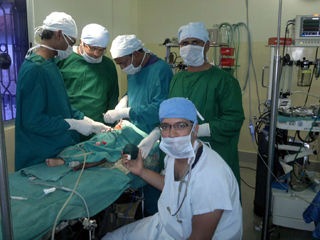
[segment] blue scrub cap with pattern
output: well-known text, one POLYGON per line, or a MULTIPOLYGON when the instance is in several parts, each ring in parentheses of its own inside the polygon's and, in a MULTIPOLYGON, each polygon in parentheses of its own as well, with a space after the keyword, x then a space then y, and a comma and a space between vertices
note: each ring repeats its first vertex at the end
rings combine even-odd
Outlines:
POLYGON ((183 118, 187 120, 191 121, 194 123, 194 127, 198 122, 197 117, 197 110, 195 106, 190 100, 180 97, 175 97, 177 98, 173 98, 163 101, 160 105, 159 113, 160 123, 161 123, 164 118, 183 118))
POLYGON ((194 23, 192 22, 187 25, 180 27, 180 28, 178 32, 178 39, 179 43, 183 40, 187 38, 197 38, 205 42, 205 43, 210 40, 209 38, 209 34, 203 22, 194 23))

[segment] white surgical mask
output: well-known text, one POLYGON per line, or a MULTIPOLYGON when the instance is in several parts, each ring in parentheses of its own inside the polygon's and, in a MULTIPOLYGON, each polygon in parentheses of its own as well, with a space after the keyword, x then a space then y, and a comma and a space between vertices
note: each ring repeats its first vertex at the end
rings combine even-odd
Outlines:
POLYGON ((204 52, 205 44, 203 47, 199 46, 191 45, 186 45, 188 46, 181 47, 180 50, 180 54, 186 65, 194 67, 198 67, 204 64, 204 52))
POLYGON ((124 72, 129 75, 132 75, 137 73, 141 70, 142 66, 142 64, 144 61, 146 55, 146 51, 143 58, 144 59, 140 62, 142 63, 137 67, 134 67, 132 63, 133 61, 133 54, 132 56, 132 60, 131 64, 126 67, 127 68, 122 69, 123 71, 124 72))
POLYGON ((167 154, 168 156, 179 159, 186 158, 194 158, 195 156, 194 150, 191 141, 191 136, 192 130, 189 135, 181 137, 176 137, 172 138, 168 137, 163 137, 162 136, 161 141, 159 146, 161 150, 167 154))
POLYGON ((60 60, 64 59, 68 57, 72 54, 73 50, 71 46, 69 44, 64 35, 64 34, 62 35, 64 39, 68 45, 68 48, 65 50, 60 50, 52 48, 43 44, 38 44, 34 47, 30 48, 27 53, 26 57, 30 56, 32 50, 40 47, 41 46, 48 49, 55 51, 59 52, 58 53, 56 56, 56 58, 60 60))
POLYGON ((79 51, 81 55, 84 59, 86 61, 89 63, 96 64, 101 62, 102 60, 102 56, 98 58, 97 59, 92 57, 88 55, 84 49, 83 43, 82 42, 83 54, 81 51, 81 46, 79 46, 79 51))

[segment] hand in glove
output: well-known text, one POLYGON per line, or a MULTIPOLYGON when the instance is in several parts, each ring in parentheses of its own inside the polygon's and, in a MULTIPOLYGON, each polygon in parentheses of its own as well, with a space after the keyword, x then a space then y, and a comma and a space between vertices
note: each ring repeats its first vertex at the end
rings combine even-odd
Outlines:
POLYGON ((67 121, 70 126, 69 130, 75 130, 83 135, 87 136, 91 134, 93 131, 93 125, 87 121, 85 120, 69 119, 65 119, 63 120, 67 121))
POLYGON ((200 125, 199 124, 199 129, 197 135, 197 137, 210 137, 211 135, 210 130, 209 123, 205 123, 200 125))
POLYGON ((152 132, 139 143, 138 148, 141 149, 142 158, 145 159, 147 158, 150 152, 156 141, 160 139, 160 130, 157 126, 152 132))
POLYGON ((118 110, 111 110, 107 111, 104 115, 104 121, 107 123, 114 123, 114 122, 123 118, 129 118, 129 112, 131 108, 122 108, 118 110))
POLYGON ((92 132, 96 134, 100 133, 101 132, 107 132, 111 131, 111 127, 108 126, 102 123, 98 122, 95 121, 90 118, 89 118, 85 116, 83 120, 87 121, 87 122, 92 124, 93 128, 92 132))
POLYGON ((116 110, 122 109, 123 108, 127 108, 128 96, 129 95, 125 95, 119 102, 116 106, 115 109, 116 110))

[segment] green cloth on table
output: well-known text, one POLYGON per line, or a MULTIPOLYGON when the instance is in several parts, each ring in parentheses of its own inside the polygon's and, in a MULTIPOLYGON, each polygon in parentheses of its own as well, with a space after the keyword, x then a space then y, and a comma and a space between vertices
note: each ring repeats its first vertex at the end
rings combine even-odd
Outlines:
MULTIPOLYGON (((20 172, 9 173, 10 191, 11 196, 28 197, 27 201, 11 200, 12 217, 14 238, 16 240, 38 239, 52 228, 56 217, 71 193, 63 191, 58 189, 54 192, 44 196, 43 189, 51 188, 37 185, 31 185, 27 177, 21 175, 20 172), (42 196, 40 199, 34 199, 42 196)), ((76 190, 86 201, 91 217, 103 210, 111 204, 129 187, 139 188, 146 184, 143 180, 131 174, 126 175, 118 169, 108 169, 104 167, 96 167, 85 169, 76 190)), ((74 194, 71 200, 62 213, 60 220, 67 220, 76 219, 80 217, 88 217, 84 203, 78 195, 74 194)), ((36 181, 60 187, 61 186, 73 189, 81 171, 71 171, 58 182, 52 182, 37 180, 36 181)), ((39 171, 43 170, 42 166, 37 165, 35 167, 39 166, 39 171)))
POLYGON ((45 161, 42 163, 20 170, 21 175, 27 177, 36 177, 39 179, 47 181, 51 181, 55 182, 59 180, 67 174, 73 169, 66 165, 64 165, 56 167, 48 167, 45 161))
MULTIPOLYGON (((141 140, 147 136, 147 134, 139 129, 134 125, 127 121, 122 121, 121 125, 121 129, 116 129, 112 131, 98 134, 89 140, 67 148, 62 151, 58 156, 60 159, 60 157, 68 164, 73 161, 77 161, 84 162, 84 152, 85 154, 87 163, 96 162, 100 161, 105 158, 109 162, 114 162, 121 158, 121 152, 128 142, 137 145, 141 142, 141 140)), ((159 144, 160 143, 156 142, 148 156, 151 156, 159 150, 159 144)))

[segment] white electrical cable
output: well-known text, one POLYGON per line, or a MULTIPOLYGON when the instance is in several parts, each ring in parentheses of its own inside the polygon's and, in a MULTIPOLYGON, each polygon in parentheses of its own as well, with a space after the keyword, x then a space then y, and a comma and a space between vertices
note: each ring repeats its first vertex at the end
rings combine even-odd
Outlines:
MULTIPOLYGON (((61 154, 66 151, 69 150, 76 149, 80 149, 83 153, 84 151, 84 160, 81 172, 79 176, 75 186, 70 196, 65 203, 59 212, 55 220, 52 230, 51 240, 54 240, 55 229, 60 216, 62 212, 67 205, 71 199, 78 185, 83 172, 85 167, 86 161, 86 154, 84 150, 80 148, 69 148, 71 149, 67 149, 61 152, 61 154)), ((89 222, 89 218, 88 216, 88 220, 89 222)), ((89 214, 88 215, 89 217, 89 214)))
POLYGON ((315 95, 307 92, 300 91, 296 91, 291 93, 293 96, 293 94, 297 94, 297 93, 309 95, 314 97, 320 99, 320 96, 315 95))

